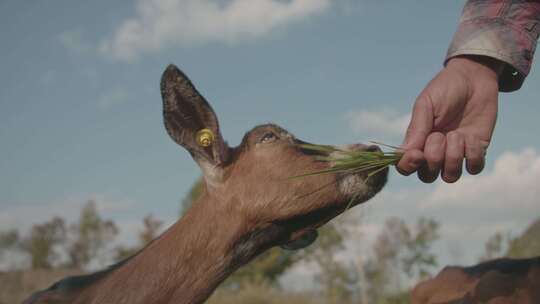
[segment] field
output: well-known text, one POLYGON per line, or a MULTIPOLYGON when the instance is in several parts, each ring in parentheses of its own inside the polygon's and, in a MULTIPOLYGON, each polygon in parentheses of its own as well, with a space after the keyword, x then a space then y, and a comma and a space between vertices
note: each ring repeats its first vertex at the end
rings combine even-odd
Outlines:
POLYGON ((59 279, 72 275, 81 274, 81 271, 64 269, 66 270, 59 269, 54 270, 34 270, 5 272, 0 272, 0 304, 9 304, 20 303, 34 291, 46 288, 59 279))

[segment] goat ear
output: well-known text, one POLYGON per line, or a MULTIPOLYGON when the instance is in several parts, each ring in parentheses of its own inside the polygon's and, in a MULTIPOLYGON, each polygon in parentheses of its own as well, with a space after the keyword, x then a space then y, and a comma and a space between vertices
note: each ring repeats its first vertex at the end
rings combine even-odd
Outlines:
POLYGON ((163 102, 163 111, 165 127, 169 135, 175 142, 187 149, 206 174, 208 169, 220 166, 227 162, 228 154, 228 149, 227 145, 224 141, 220 132, 217 117, 210 105, 205 99, 196 89, 186 75, 175 66, 171 64, 167 67, 162 76, 161 83, 161 91, 163 102))
POLYGON ((318 236, 318 234, 317 230, 313 229, 309 229, 309 230, 302 232, 299 236, 288 242, 280 246, 282 249, 289 250, 297 250, 305 248, 314 243, 318 236))

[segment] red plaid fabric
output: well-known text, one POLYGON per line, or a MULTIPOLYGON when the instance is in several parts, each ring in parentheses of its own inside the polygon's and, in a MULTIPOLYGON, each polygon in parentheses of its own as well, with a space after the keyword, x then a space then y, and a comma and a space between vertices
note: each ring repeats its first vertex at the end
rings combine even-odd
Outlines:
POLYGON ((519 89, 530 70, 533 57, 540 34, 540 0, 468 0, 464 8, 459 26, 454 36, 447 53, 446 61, 453 57, 461 55, 480 55, 492 57, 507 63, 500 78, 500 91, 507 92, 519 89))

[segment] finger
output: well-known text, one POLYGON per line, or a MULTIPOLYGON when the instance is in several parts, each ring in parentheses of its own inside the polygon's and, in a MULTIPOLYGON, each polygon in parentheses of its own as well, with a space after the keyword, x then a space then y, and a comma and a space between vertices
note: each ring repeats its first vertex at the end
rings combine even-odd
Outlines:
POLYGON ((415 103, 410 122, 407 129, 404 142, 402 146, 405 149, 416 149, 423 150, 425 141, 433 126, 433 110, 430 101, 426 94, 421 94, 415 103))
POLYGON ((485 163, 485 153, 487 148, 487 144, 483 145, 479 139, 475 136, 471 135, 465 137, 465 150, 466 164, 466 168, 469 173, 473 175, 478 174, 483 170, 485 163))
POLYGON ((454 131, 455 132, 449 132, 446 136, 446 150, 443 170, 442 173, 442 178, 445 182, 449 183, 453 183, 457 181, 460 177, 462 173, 463 160, 464 156, 464 147, 465 143, 463 135, 459 133, 454 131))
POLYGON ((435 132, 430 134, 426 140, 426 143, 424 149, 425 165, 420 168, 418 172, 418 175, 421 180, 426 183, 430 183, 434 182, 437 178, 444 163, 445 155, 446 139, 445 135, 439 132, 435 132))
POLYGON ((396 166, 397 171, 401 174, 407 176, 411 174, 417 170, 423 164, 425 160, 422 151, 415 149, 409 149, 411 150, 406 150, 400 160, 396 166))

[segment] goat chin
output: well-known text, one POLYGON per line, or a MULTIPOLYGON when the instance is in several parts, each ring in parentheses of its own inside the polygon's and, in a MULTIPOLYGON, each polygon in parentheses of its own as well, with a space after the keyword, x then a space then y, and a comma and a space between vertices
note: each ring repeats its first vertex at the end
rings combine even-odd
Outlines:
MULTIPOLYGON (((355 200, 354 204, 358 204, 367 201, 380 191, 386 185, 388 174, 388 167, 376 174, 368 177, 368 172, 344 173, 338 175, 339 181, 339 191, 345 196, 351 197, 355 200)), ((366 150, 367 146, 363 144, 351 144, 347 145, 337 146, 338 150, 330 154, 330 157, 337 159, 342 157, 346 157, 346 155, 339 151, 359 151, 366 150)))
POLYGON ((377 194, 386 185, 388 173, 388 167, 380 172, 368 178, 367 173, 344 174, 339 179, 339 189, 342 194, 349 197, 352 197, 355 205, 367 201, 377 194))

